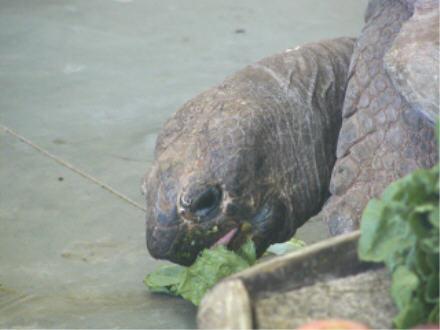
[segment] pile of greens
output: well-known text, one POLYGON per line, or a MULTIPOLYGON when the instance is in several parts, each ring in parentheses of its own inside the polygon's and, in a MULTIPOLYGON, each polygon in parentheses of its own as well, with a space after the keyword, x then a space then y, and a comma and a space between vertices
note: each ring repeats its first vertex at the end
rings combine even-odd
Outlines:
MULTIPOLYGON (((256 255, 256 249, 253 241, 249 239, 238 251, 230 251, 223 245, 219 245, 213 250, 207 249, 203 250, 196 260, 194 264, 189 267, 177 265, 169 265, 160 267, 156 270, 148 275, 144 282, 152 292, 160 292, 183 297, 198 306, 204 294, 220 280, 232 274, 245 269, 255 264, 257 260, 256 255)), ((305 246, 304 242, 295 238, 293 238, 288 242, 271 245, 266 252, 266 255, 279 255, 296 249, 305 246)))
POLYGON ((256 251, 255 246, 252 240, 248 240, 238 251, 234 252, 229 250, 223 245, 219 245, 213 250, 207 249, 203 250, 196 260, 194 264, 188 267, 177 265, 163 266, 148 275, 144 282, 153 292, 162 292, 183 297, 198 306, 204 294, 220 280, 232 274, 252 266, 256 261, 256 251))
POLYGON ((408 328, 419 324, 439 322, 439 165, 429 170, 419 170, 391 184, 384 192, 381 200, 371 200, 364 211, 361 221, 361 235, 358 252, 361 260, 377 262, 384 262, 391 274, 392 278, 391 295, 400 312, 394 320, 394 326, 398 328, 408 328))

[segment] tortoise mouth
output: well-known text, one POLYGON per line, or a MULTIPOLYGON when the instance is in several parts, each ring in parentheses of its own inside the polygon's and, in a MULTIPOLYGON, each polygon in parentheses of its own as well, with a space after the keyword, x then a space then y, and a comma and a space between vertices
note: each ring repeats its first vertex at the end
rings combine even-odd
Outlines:
POLYGON ((224 245, 230 250, 237 250, 250 239, 254 241, 258 256, 262 255, 270 244, 278 242, 285 227, 286 216, 284 205, 276 199, 268 199, 252 214, 244 219, 243 214, 235 214, 233 218, 222 212, 217 212, 207 221, 195 222, 182 218, 175 212, 171 212, 170 216, 176 219, 168 226, 169 221, 161 222, 151 218, 147 223, 147 247, 153 257, 160 259, 166 259, 172 262, 188 266, 192 264, 203 249, 214 248, 219 245, 224 245))
POLYGON ((230 241, 231 241, 238 230, 238 228, 234 228, 228 232, 218 240, 212 245, 211 245, 210 249, 214 249, 216 246, 221 245, 228 245, 230 241))
POLYGON ((257 255, 261 255, 265 250, 269 244, 273 243, 274 237, 278 237, 278 230, 282 227, 277 225, 278 221, 275 221, 276 210, 272 207, 270 203, 265 203, 258 211, 247 220, 243 221, 228 219, 219 214, 211 223, 201 223, 195 226, 189 226, 181 230, 179 237, 174 240, 165 258, 173 262, 185 265, 191 265, 203 249, 208 248, 212 249, 219 245, 224 245, 230 250, 237 250, 250 239, 254 240, 257 250, 257 255))

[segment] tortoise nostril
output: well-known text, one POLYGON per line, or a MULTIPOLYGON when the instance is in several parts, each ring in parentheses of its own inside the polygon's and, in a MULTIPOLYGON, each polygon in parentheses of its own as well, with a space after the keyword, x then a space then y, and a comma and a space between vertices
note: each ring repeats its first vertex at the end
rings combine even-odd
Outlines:
POLYGON ((198 195, 191 204, 190 210, 194 215, 199 216, 204 216, 211 212, 219 206, 221 198, 221 191, 219 187, 214 186, 209 188, 198 195))

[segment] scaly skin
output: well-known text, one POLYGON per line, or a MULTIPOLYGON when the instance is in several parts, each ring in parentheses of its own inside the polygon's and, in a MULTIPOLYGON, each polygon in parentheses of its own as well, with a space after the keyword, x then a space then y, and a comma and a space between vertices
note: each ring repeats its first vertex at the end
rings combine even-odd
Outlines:
POLYGON ((353 39, 341 38, 307 45, 272 56, 246 68, 227 79, 220 85, 200 95, 183 106, 165 125, 157 140, 154 163, 147 182, 147 246, 153 257, 166 259, 183 264, 191 264, 201 249, 208 247, 236 227, 238 232, 228 246, 233 249, 239 247, 249 235, 253 238, 260 255, 270 244, 288 239, 308 219, 319 211, 328 196, 328 186, 334 161, 337 137, 341 123, 341 113, 353 43, 353 39))
POLYGON ((433 126, 420 112, 410 108, 406 101, 399 94, 393 86, 384 69, 383 58, 399 32, 402 25, 412 14, 412 0, 405 4, 397 0, 381 1, 370 1, 367 12, 366 23, 361 36, 355 46, 350 66, 349 79, 343 111, 343 121, 337 147, 337 159, 332 175, 330 186, 331 197, 322 212, 331 234, 335 235, 359 228, 360 215, 369 199, 379 197, 386 186, 392 182, 419 168, 430 168, 436 163, 438 158, 433 126))

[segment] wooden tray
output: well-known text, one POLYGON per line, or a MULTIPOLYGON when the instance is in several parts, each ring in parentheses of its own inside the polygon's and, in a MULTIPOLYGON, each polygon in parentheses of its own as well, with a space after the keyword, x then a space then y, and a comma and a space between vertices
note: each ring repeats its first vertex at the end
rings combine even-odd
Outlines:
POLYGON ((357 258, 357 244, 361 233, 357 231, 326 240, 290 253, 264 261, 244 271, 227 278, 219 283, 204 297, 198 310, 197 321, 199 328, 294 328, 311 321, 318 319, 338 318, 355 320, 374 328, 389 328, 397 311, 390 296, 390 278, 383 264, 362 262, 357 258))

